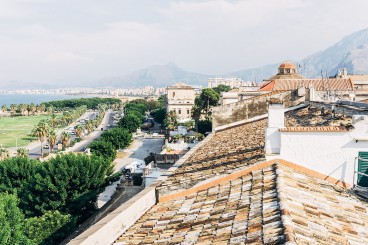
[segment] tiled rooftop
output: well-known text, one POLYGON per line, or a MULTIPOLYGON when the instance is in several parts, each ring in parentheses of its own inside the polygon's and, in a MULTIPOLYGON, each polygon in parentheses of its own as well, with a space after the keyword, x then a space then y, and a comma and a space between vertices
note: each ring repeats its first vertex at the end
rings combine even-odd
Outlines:
POLYGON ((284 90, 295 90, 301 87, 309 88, 313 86, 316 91, 325 91, 329 90, 336 91, 350 91, 354 90, 353 83, 350 79, 333 78, 331 79, 275 79, 271 81, 267 84, 260 88, 261 91, 284 90))
POLYGON ((352 124, 352 119, 350 116, 346 116, 335 112, 335 118, 331 110, 326 109, 322 115, 320 108, 314 107, 310 107, 288 112, 285 116, 285 127, 300 127, 323 126, 332 126, 336 127, 341 126, 348 126, 352 124))
POLYGON ((182 189, 190 188, 200 182, 219 175, 228 173, 241 167, 245 167, 258 161, 264 159, 264 136, 267 122, 264 118, 263 120, 258 121, 229 129, 216 133, 210 141, 200 148, 158 188, 161 194, 165 194, 182 189))
MULTIPOLYGON (((264 147, 265 131, 267 124, 267 119, 263 119, 258 121, 231 128, 216 133, 209 142, 201 147, 180 167, 164 182, 157 188, 162 196, 182 189, 186 189, 192 187, 202 181, 221 175, 229 173, 240 168, 244 168, 264 159, 264 147)), ((321 115, 320 109, 313 107, 296 110, 286 113, 285 122, 285 126, 290 127, 319 126, 327 126, 338 127, 341 125, 347 125, 351 124, 351 117, 347 117, 337 113, 333 119, 331 111, 326 109, 324 115, 321 115)), ((338 128, 325 128, 332 130, 338 128)))
POLYGON ((316 127, 288 127, 280 129, 281 132, 316 132, 314 131, 321 132, 345 132, 349 130, 346 127, 342 126, 318 126, 316 127))
POLYGON ((277 163, 254 171, 228 182, 223 182, 198 192, 165 202, 159 203, 144 215, 116 241, 131 244, 253 244, 278 244, 288 242, 292 244, 368 244, 368 205, 351 195, 344 189, 280 163, 277 163))

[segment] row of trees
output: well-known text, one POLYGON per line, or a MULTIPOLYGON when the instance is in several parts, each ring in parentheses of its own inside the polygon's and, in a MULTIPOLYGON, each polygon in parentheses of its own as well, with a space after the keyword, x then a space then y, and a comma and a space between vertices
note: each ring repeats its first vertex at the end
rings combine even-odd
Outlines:
POLYGON ((119 99, 111 98, 77 98, 75 99, 65 100, 46 102, 39 104, 29 103, 31 104, 11 104, 9 107, 5 104, 1 106, 1 109, 4 113, 9 111, 13 116, 17 114, 23 116, 28 115, 33 115, 37 113, 40 114, 46 113, 51 114, 57 111, 57 112, 73 110, 83 106, 89 109, 101 110, 105 110, 109 108, 113 109, 117 109, 121 107, 121 102, 119 99))
POLYGON ((43 113, 45 112, 52 113, 53 109, 50 107, 46 108, 46 106, 42 104, 38 105, 34 104, 35 103, 27 104, 21 103, 23 104, 11 104, 9 108, 8 107, 7 105, 2 105, 1 108, 2 112, 4 113, 8 111, 9 109, 11 114, 19 113, 21 115, 33 115, 36 113, 43 113))
POLYGON ((82 106, 86 106, 88 110, 89 109, 100 110, 101 108, 102 107, 114 109, 117 109, 121 107, 121 101, 120 99, 112 98, 100 98, 97 97, 93 98, 80 98, 64 100, 54 101, 41 103, 47 107, 53 106, 52 107, 59 111, 64 109, 67 108, 74 108, 82 106))

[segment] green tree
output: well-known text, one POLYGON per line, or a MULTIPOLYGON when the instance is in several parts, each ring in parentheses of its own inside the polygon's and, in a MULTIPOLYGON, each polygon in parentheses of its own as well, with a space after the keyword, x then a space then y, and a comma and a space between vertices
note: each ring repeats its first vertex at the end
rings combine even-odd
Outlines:
POLYGON ((93 213, 96 209, 97 195, 104 189, 106 176, 111 175, 113 167, 111 160, 102 157, 70 154, 66 154, 52 159, 39 165, 36 173, 27 186, 24 201, 29 204, 25 206, 27 215, 36 216, 42 215, 49 211, 54 211, 58 210, 63 213, 78 217, 79 221, 83 220, 93 213))
POLYGON ((74 127, 76 135, 77 135, 77 137, 81 138, 84 130, 84 128, 79 124, 74 127))
POLYGON ((161 109, 157 109, 150 112, 152 113, 150 113, 153 118, 154 118, 155 122, 160 123, 158 124, 163 124, 167 113, 165 108, 159 108, 161 109))
POLYGON ((126 115, 119 120, 118 125, 120 127, 126 129, 130 132, 132 133, 136 131, 140 126, 141 124, 141 120, 137 117, 133 115, 127 114, 129 115, 126 115))
POLYGON ((43 156, 43 149, 42 144, 48 136, 49 132, 49 128, 47 123, 45 121, 41 121, 34 129, 32 134, 40 141, 41 145, 41 156, 43 156))
POLYGON ((11 104, 10 107, 11 112, 14 113, 15 113, 16 109, 17 109, 17 105, 15 104, 11 104))
POLYGON ((227 92, 231 90, 231 87, 226 85, 221 84, 219 85, 218 86, 213 88, 213 89, 216 93, 220 95, 222 91, 223 92, 227 92))
POLYGON ((3 113, 7 112, 7 108, 8 110, 7 105, 3 104, 5 105, 2 105, 1 109, 3 112, 3 113))
POLYGON ((68 235, 75 229, 76 225, 76 220, 71 215, 67 214, 63 214, 58 211, 46 211, 45 214, 39 217, 35 217, 29 218, 25 220, 25 234, 33 243, 38 244, 58 244, 68 235))
POLYGON ((53 114, 50 115, 50 117, 49 122, 51 127, 56 127, 58 123, 58 120, 57 115, 53 113, 53 114))
POLYGON ((62 131, 61 137, 61 141, 63 146, 66 147, 68 146, 70 142, 71 136, 69 133, 64 131, 63 133, 62 131))
POLYGON ((57 136, 54 130, 50 130, 48 136, 48 140, 50 147, 50 151, 51 153, 53 149, 57 142, 57 136))
POLYGON ((29 153, 29 150, 25 148, 18 148, 17 151, 17 156, 20 157, 28 157, 29 153))
POLYGON ((91 133, 94 129, 95 127, 93 122, 92 121, 88 121, 85 125, 86 130, 87 128, 88 133, 91 133))
POLYGON ((0 233, 0 244, 32 244, 30 240, 26 237, 25 233, 24 222, 24 216, 22 212, 18 207, 19 200, 15 195, 11 194, 4 193, 0 193, 0 222, 1 226, 0 233))
POLYGON ((27 158, 21 157, 14 158, 9 158, 2 161, 0 165, 0 192, 17 193, 21 194, 20 195, 24 194, 25 188, 30 181, 33 177, 35 175, 36 169, 39 163, 38 161, 27 158))
POLYGON ((197 132, 204 134, 207 132, 211 132, 212 130, 212 121, 208 120, 200 120, 198 123, 198 130, 197 132))
POLYGON ((165 119, 164 118, 164 123, 166 127, 167 128, 171 130, 175 128, 177 126, 178 120, 178 116, 177 116, 175 111, 172 111, 168 112, 165 119))
POLYGON ((132 133, 131 133, 126 129, 122 129, 124 128, 117 127, 104 132, 101 136, 102 141, 111 142, 113 146, 116 150, 121 149, 123 149, 130 145, 133 139, 132 137, 132 133))
POLYGON ((106 159, 110 159, 112 162, 116 157, 116 150, 112 143, 108 141, 102 140, 97 140, 90 145, 90 150, 93 155, 104 157, 106 159))
POLYGON ((0 160, 3 160, 9 157, 10 156, 8 150, 6 149, 0 148, 0 160))
POLYGON ((160 105, 158 101, 152 100, 150 100, 146 102, 147 108, 147 110, 151 111, 156 109, 160 108, 160 105))

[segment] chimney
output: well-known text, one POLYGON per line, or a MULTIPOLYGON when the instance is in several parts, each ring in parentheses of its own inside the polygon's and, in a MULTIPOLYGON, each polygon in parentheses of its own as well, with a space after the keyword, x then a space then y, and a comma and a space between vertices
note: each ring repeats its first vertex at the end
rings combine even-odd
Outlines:
POLYGON ((265 149, 265 150, 266 155, 277 154, 281 153, 280 152, 281 142, 280 133, 279 129, 284 127, 284 106, 280 100, 271 100, 267 102, 269 102, 268 109, 268 126, 266 130, 265 149))

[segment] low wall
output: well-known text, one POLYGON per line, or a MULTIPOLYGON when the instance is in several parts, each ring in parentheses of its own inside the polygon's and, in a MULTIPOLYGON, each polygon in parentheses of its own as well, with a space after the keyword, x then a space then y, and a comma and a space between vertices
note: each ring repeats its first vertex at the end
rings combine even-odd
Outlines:
POLYGON ((298 97, 295 91, 274 91, 269 93, 254 97, 234 103, 222 105, 217 107, 213 108, 212 113, 213 128, 217 128, 221 126, 248 119, 265 114, 267 113, 268 109, 267 105, 267 101, 272 98, 279 99, 284 102, 285 108, 296 105, 300 103, 304 102, 304 97, 298 97))
POLYGON ((145 213, 153 206, 156 204, 156 198, 155 187, 150 187, 145 189, 138 194, 134 197, 109 214, 80 235, 69 242, 68 244, 72 245, 77 244, 92 245, 100 245, 111 244, 132 225, 145 213))

